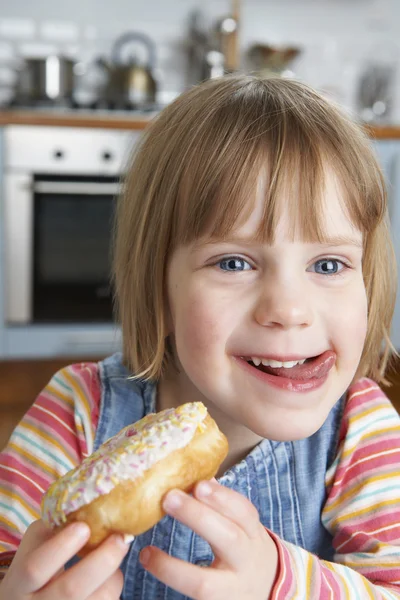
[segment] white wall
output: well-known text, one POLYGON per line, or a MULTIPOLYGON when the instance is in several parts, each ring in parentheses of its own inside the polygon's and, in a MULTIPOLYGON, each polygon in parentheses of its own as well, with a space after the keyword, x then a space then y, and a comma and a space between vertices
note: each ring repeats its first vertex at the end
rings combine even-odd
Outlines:
MULTIPOLYGON (((174 93, 184 88, 185 42, 188 15, 191 9, 200 8, 210 26, 217 18, 229 12, 230 0, 147 0, 71 0, 64 2, 49 0, 0 0, 0 86, 3 81, 3 98, 8 94, 4 84, 12 83, 14 76, 9 68, 11 59, 17 55, 42 54, 50 50, 64 51, 88 62, 94 55, 108 52, 114 39, 123 32, 130 29, 146 32, 157 44, 157 76, 161 91, 174 93)), ((316 86, 328 90, 350 108, 354 106, 354 95, 360 70, 367 56, 376 52, 398 59, 400 55, 400 0, 242 0, 241 44, 243 56, 252 42, 300 44, 304 51, 294 66, 296 74, 316 86)), ((395 120, 400 121, 400 100, 394 110, 395 120)), ((83 89, 93 76, 93 71, 83 79, 83 89)))

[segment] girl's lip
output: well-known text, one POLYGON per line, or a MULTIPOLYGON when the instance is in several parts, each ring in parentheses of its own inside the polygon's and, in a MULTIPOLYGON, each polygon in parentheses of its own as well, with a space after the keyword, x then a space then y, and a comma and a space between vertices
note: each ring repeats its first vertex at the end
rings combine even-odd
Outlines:
POLYGON ((262 359, 270 360, 274 360, 280 362, 284 362, 299 361, 318 356, 321 354, 317 353, 313 355, 308 355, 304 356, 298 355, 288 355, 283 357, 276 355, 272 355, 265 356, 261 354, 255 354, 249 355, 241 355, 240 358, 244 360, 249 360, 253 357, 256 357, 262 359))
POLYGON ((243 358, 235 357, 239 365, 252 375, 263 382, 278 388, 294 392, 308 392, 316 389, 322 386, 325 382, 331 369, 336 361, 336 353, 332 351, 327 351, 316 357, 313 362, 295 366, 291 369, 285 368, 270 369, 266 372, 251 365, 243 358))
POLYGON ((268 373, 275 376, 285 377, 289 379, 303 380, 323 377, 331 368, 336 361, 336 353, 331 350, 328 350, 320 354, 311 358, 306 362, 302 364, 298 364, 290 368, 284 367, 272 367, 260 365, 258 370, 268 373))

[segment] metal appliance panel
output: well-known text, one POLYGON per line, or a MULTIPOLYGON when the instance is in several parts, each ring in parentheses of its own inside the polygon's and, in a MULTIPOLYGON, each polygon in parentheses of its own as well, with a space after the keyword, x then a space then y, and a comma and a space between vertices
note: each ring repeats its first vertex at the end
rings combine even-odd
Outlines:
POLYGON ((5 313, 7 322, 26 323, 30 320, 32 297, 32 275, 33 255, 32 251, 33 237, 32 223, 33 219, 33 205, 30 174, 25 173, 9 174, 5 177, 4 188, 5 193, 4 204, 5 265, 5 313))

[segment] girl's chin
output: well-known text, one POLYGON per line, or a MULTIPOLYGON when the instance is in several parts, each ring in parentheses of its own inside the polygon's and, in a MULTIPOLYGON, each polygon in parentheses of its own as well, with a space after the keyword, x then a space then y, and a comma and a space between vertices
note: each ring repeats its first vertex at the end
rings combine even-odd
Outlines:
POLYGON ((273 409, 268 413, 267 422, 263 423, 259 418, 253 422, 247 422, 246 426, 252 430, 258 437, 278 442, 286 442, 300 440, 310 437, 320 429, 329 414, 329 410, 321 414, 317 414, 313 410, 311 415, 307 410, 301 414, 290 411, 277 411, 273 409))

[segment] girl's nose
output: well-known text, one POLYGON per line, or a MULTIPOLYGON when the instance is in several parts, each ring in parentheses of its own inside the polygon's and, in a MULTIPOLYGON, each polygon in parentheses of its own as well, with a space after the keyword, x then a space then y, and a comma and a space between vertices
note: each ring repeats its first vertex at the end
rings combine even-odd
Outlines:
POLYGON ((276 282, 270 282, 262 292, 259 297, 254 313, 254 317, 258 324, 268 327, 274 327, 287 328, 298 327, 303 328, 311 325, 313 321, 313 313, 312 298, 308 292, 301 286, 287 284, 283 285, 276 282))

